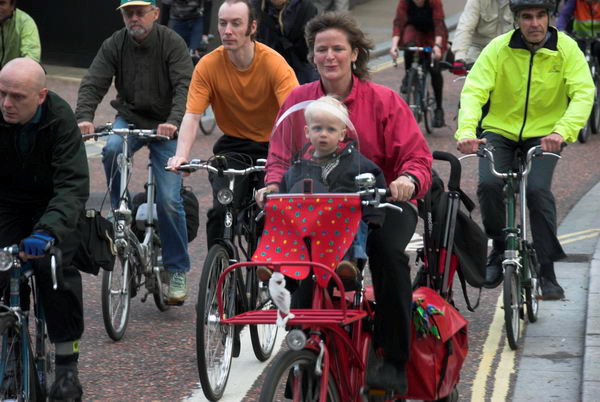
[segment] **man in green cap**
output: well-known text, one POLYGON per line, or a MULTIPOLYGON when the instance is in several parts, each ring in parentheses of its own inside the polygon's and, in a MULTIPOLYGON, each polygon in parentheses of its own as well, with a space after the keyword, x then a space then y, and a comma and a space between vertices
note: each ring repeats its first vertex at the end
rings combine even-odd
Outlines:
MULTIPOLYGON (((125 26, 105 40, 88 70, 80 85, 76 110, 76 117, 82 134, 94 133, 93 118, 98 105, 107 92, 114 78, 117 96, 111 103, 117 112, 113 128, 127 128, 130 123, 140 129, 156 129, 157 133, 172 138, 167 141, 145 142, 137 137, 128 138, 130 149, 133 154, 144 145, 149 146, 153 171, 156 181, 156 198, 158 221, 164 267, 169 274, 169 304, 182 304, 187 294, 186 274, 190 269, 185 215, 181 193, 181 176, 164 170, 169 158, 175 154, 176 145, 175 134, 184 115, 188 88, 193 66, 184 40, 172 30, 156 23, 160 12, 155 0, 122 0, 119 7, 125 26)), ((118 157, 122 150, 122 136, 110 135, 102 153, 103 163, 108 184, 111 191, 111 202, 113 209, 118 208, 120 175, 117 165, 118 157)))

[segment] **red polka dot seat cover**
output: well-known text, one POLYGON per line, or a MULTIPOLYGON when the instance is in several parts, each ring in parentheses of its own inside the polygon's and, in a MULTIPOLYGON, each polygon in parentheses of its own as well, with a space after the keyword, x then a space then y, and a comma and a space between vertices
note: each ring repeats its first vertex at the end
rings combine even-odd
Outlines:
MULTIPOLYGON (((356 234, 361 218, 361 210, 360 197, 355 194, 341 194, 281 194, 268 196, 265 208, 265 224, 263 233, 252 259, 256 262, 292 262, 311 261, 318 262, 334 270, 349 248, 356 234), (311 253, 306 247, 310 243, 311 253)), ((281 273, 291 278, 301 280, 306 278, 310 272, 310 266, 289 266, 281 265, 281 273)), ((313 268, 319 285, 326 286, 330 278, 326 271, 318 267, 313 268)))

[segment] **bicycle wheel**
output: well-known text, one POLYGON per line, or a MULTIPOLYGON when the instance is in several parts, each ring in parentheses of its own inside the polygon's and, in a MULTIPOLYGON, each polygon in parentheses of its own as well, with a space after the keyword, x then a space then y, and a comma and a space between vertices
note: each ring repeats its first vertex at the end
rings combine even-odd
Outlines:
POLYGON ((40 400, 45 400, 55 379, 55 346, 51 343, 49 339, 45 322, 41 324, 44 329, 40 331, 38 326, 38 331, 36 334, 36 342, 35 365, 41 392, 43 396, 40 400))
POLYGON ((211 135, 214 130, 216 126, 216 120, 213 112, 211 107, 209 106, 204 113, 200 119, 199 126, 201 130, 204 135, 211 135))
POLYGON ((0 400, 29 401, 35 401, 39 399, 40 386, 33 361, 33 355, 29 343, 27 346, 29 350, 26 356, 24 355, 22 346, 23 336, 28 337, 28 333, 27 335, 13 329, 8 330, 6 335, 2 336, 2 348, 0 365, 3 369, 3 375, 0 386, 0 400))
POLYGON ((113 271, 103 271, 101 292, 102 310, 104 325, 109 337, 115 341, 119 341, 125 333, 129 318, 130 306, 131 281, 133 265, 129 256, 118 255, 116 259, 113 271))
MULTIPOLYGON (((229 254, 227 249, 218 244, 211 247, 205 261, 199 285, 198 301, 196 311, 196 339, 198 371, 203 392, 208 399, 214 401, 221 398, 225 389, 229 376, 233 351, 234 326, 230 325, 219 324, 216 289, 218 280, 221 274, 229 265, 229 254)), ((235 301, 236 285, 232 274, 224 282, 221 296, 224 304, 224 313, 227 318, 235 315, 235 301)))
POLYGON ((520 331, 520 319, 519 314, 521 306, 520 305, 520 285, 518 275, 515 266, 510 264, 505 267, 503 289, 504 290, 503 299, 505 323, 506 335, 509 345, 512 350, 516 350, 518 347, 517 343, 519 339, 520 331))
MULTIPOLYGON (((277 325, 250 325, 250 331, 251 341, 254 353, 257 359, 262 362, 267 360, 271 356, 275 343, 278 329, 277 325)), ((255 267, 247 271, 247 280, 250 284, 250 309, 267 310, 276 308, 269 296, 268 285, 258 280, 255 267)))
POLYGON ((590 117, 583 128, 580 131, 578 135, 578 141, 581 143, 586 143, 589 137, 591 130, 591 117, 590 117))
POLYGON ((411 69, 408 74, 409 74, 407 81, 407 93, 403 95, 405 100, 412 111, 415 118, 418 123, 420 123, 422 117, 421 102, 421 92, 418 75, 417 71, 411 69))
POLYGON ((431 135, 432 131, 433 107, 435 103, 432 91, 431 83, 431 79, 429 73, 426 73, 421 93, 425 95, 421 98, 422 104, 421 108, 422 110, 423 120, 426 133, 431 135))
POLYGON ((170 307, 167 302, 168 300, 168 294, 169 280, 167 271, 164 270, 164 266, 162 262, 162 258, 160 244, 155 243, 153 252, 154 258, 153 268, 157 267, 159 271, 153 270, 153 281, 152 292, 155 303, 160 312, 166 312, 170 307))
MULTIPOLYGON (((315 369, 317 361, 317 355, 312 351, 306 349, 299 351, 288 350, 277 359, 267 372, 259 398, 259 402, 267 402, 287 400, 302 401, 319 401, 321 375, 320 376, 315 373, 315 369)), ((339 393, 332 375, 330 375, 327 387, 327 401, 340 401, 339 393)))
POLYGON ((594 81, 596 84, 596 92, 592 110, 590 117, 591 132, 594 134, 600 133, 600 75, 600 71, 598 71, 598 67, 595 63, 592 68, 592 77, 594 77, 594 81))
POLYGON ((535 250, 531 249, 529 251, 528 277, 529 283, 525 290, 525 299, 528 321, 532 323, 536 322, 537 320, 539 309, 539 301, 542 299, 541 286, 538 276, 539 268, 537 260, 535 256, 535 250))

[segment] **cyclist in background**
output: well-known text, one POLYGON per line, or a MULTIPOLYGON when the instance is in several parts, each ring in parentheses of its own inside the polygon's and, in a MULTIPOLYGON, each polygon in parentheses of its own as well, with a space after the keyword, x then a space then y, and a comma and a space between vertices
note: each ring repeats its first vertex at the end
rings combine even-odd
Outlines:
POLYGON ((168 20, 168 26, 180 35, 185 41, 187 46, 190 51, 190 56, 199 58, 203 45, 202 41, 203 37, 203 0, 162 0, 162 7, 168 7, 169 11, 168 20))
POLYGON ((0 69, 12 59, 22 57, 28 57, 39 62, 41 58, 41 50, 40 39, 37 27, 34 20, 26 13, 21 10, 16 8, 16 0, 0 0, 0 41, 2 44, 0 51, 0 69))
MULTIPOLYGON (((157 184, 156 198, 159 232, 165 269, 169 274, 169 304, 179 304, 185 300, 187 293, 187 273, 190 269, 186 224, 181 193, 181 177, 164 170, 168 158, 174 155, 176 147, 175 134, 183 116, 188 87, 192 70, 192 63, 184 40, 172 30, 156 23, 159 13, 155 0, 121 0, 120 8, 125 26, 104 41, 81 83, 78 95, 76 114, 82 134, 94 133, 93 117, 97 107, 108 90, 114 77, 118 97, 110 103, 117 111, 113 128, 127 128, 130 123, 141 129, 156 129, 158 134, 173 138, 168 141, 156 141, 148 143, 153 171, 157 184)), ((111 135, 102 151, 102 159, 108 183, 111 189, 111 203, 113 209, 117 208, 120 198, 120 175, 117 165, 117 157, 122 151, 123 136, 111 135)), ((128 139, 133 154, 147 143, 133 137, 128 139)))
MULTIPOLYGON (((560 12, 557 23, 557 27, 560 31, 571 32, 579 38, 596 37, 600 37, 600 0, 568 0, 563 7, 560 12)), ((591 49, 592 53, 600 64, 600 43, 594 42, 591 49)), ((580 46, 585 46, 581 42, 580 46)))
MULTIPOLYGON (((510 7, 518 28, 495 39, 484 49, 467 77, 461 96, 458 129, 455 135, 458 149, 463 153, 477 152, 479 144, 486 143, 493 146, 497 170, 505 171, 511 168, 515 152, 519 149, 526 153, 528 149, 541 144, 543 151, 559 153, 563 142, 574 142, 590 114, 595 90, 587 63, 575 41, 549 25, 550 14, 555 8, 555 0, 510 0, 510 7), (482 113, 482 106, 489 101, 489 112, 482 120, 483 138, 477 138, 475 132, 482 113)), ((554 270, 554 262, 566 257, 556 235, 557 228, 555 200, 550 188, 557 158, 534 158, 528 181, 527 196, 533 240, 541 267, 540 277, 544 301, 564 298, 564 291, 557 281, 554 270)), ((503 181, 492 174, 487 160, 481 159, 479 165, 479 180, 478 193, 485 232, 493 241, 493 248, 488 261, 485 286, 492 289, 502 282, 502 263, 505 246, 503 228, 504 224, 503 181)))
POLYGON ((317 14, 317 10, 310 0, 253 0, 253 4, 258 13, 258 23, 256 39, 280 53, 294 70, 300 84, 317 80, 319 76, 315 68, 307 59, 308 50, 304 36, 304 28, 307 22, 317 14))
POLYGON ((509 0, 468 0, 460 17, 455 33, 452 45, 456 63, 469 64, 474 63, 484 47, 494 38, 513 29, 513 16, 509 6, 509 0))
MULTIPOLYGON (((225 134, 214 144, 213 154, 238 153, 249 155, 254 160, 267 157, 270 135, 278 110, 292 89, 299 85, 294 73, 282 56, 270 48, 254 40, 257 24, 254 10, 249 0, 226 0, 220 7, 218 15, 218 30, 223 45, 202 58, 195 67, 189 91, 186 109, 181 128, 175 156, 169 160, 169 167, 176 168, 189 160, 191 149, 196 137, 199 120, 208 106, 212 104, 217 124, 225 134)), ((213 207, 207 213, 207 246, 209 250, 217 239, 223 237, 224 209, 215 196, 218 190, 229 183, 227 179, 209 175, 213 190, 213 207)), ((237 180, 233 200, 242 200, 253 193, 248 180, 237 180)), ((229 168, 240 168, 246 166, 229 159, 229 168)))
MULTIPOLYGON (((42 298, 50 341, 55 344, 55 381, 50 392, 50 400, 80 400, 83 392, 78 377, 79 340, 84 329, 81 275, 71 262, 81 240, 76 227, 89 195, 89 176, 86 154, 75 118, 69 105, 55 93, 46 89, 45 73, 39 63, 27 58, 16 58, 6 64, 0 72, 0 167, 0 247, 6 247, 20 242, 22 259, 32 259, 36 265, 35 274, 42 298), (42 258, 51 245, 56 245, 63 253, 62 267, 65 285, 54 291, 48 258, 42 258)), ((3 286, 8 285, 3 277, 3 286)))
MULTIPOLYGON (((448 32, 445 22, 442 0, 400 0, 397 7, 396 14, 393 24, 393 33, 390 54, 395 60, 399 56, 398 46, 408 46, 433 47, 433 53, 423 55, 424 58, 433 55, 435 60, 441 60, 447 48, 448 40, 448 32)), ((440 66, 436 63, 430 71, 436 104, 436 108, 434 112, 433 127, 443 127, 445 124, 443 107, 443 79, 440 66)), ((401 84, 401 93, 407 93, 407 85, 408 71, 413 63, 414 52, 404 51, 404 61, 406 72, 401 84)))

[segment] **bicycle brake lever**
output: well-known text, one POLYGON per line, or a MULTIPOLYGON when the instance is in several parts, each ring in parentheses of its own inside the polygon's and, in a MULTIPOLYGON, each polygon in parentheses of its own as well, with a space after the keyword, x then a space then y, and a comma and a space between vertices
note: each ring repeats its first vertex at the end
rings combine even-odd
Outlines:
POLYGON ((56 257, 57 256, 53 255, 51 257, 51 273, 53 286, 53 290, 57 290, 58 289, 57 272, 56 261, 56 257))

